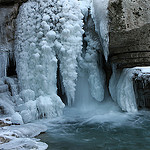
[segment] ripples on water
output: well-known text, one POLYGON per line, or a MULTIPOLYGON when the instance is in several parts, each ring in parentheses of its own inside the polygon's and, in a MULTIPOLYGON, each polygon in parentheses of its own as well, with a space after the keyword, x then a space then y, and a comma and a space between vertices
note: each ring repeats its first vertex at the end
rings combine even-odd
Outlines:
POLYGON ((51 120, 47 123, 48 129, 46 133, 42 134, 38 137, 44 142, 46 142, 49 146, 48 150, 150 150, 150 112, 145 110, 146 111, 140 111, 136 114, 132 114, 121 112, 117 109, 107 108, 109 109, 104 108, 108 111, 101 110, 97 111, 98 110, 82 111, 80 109, 70 108, 72 109, 66 108, 63 116, 59 118, 51 120))

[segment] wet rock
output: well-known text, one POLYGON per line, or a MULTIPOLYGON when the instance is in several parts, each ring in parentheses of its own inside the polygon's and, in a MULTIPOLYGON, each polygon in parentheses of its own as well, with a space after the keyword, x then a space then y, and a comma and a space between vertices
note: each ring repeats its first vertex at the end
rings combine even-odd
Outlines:
POLYGON ((10 142, 10 139, 5 137, 1 137, 0 135, 0 144, 6 143, 10 142))

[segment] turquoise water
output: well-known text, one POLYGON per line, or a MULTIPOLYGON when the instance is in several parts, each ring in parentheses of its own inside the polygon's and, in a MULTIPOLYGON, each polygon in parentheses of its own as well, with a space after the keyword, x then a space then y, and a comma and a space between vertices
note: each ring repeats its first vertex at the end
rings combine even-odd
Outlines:
POLYGON ((145 110, 146 111, 139 111, 138 113, 132 114, 121 112, 117 110, 115 111, 110 109, 109 111, 99 111, 95 113, 91 113, 95 110, 90 111, 82 112, 75 109, 66 109, 63 116, 50 121, 47 124, 48 128, 47 132, 38 136, 41 140, 49 145, 48 150, 150 150, 150 112, 145 110))

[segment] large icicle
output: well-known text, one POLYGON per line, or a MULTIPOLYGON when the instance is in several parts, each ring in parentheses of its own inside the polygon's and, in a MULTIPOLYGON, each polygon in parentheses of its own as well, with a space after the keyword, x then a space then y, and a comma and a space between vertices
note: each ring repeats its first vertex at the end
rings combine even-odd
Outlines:
POLYGON ((114 68, 112 76, 110 80, 109 88, 110 92, 111 95, 113 100, 116 101, 123 111, 132 112, 136 112, 137 110, 137 108, 135 96, 133 86, 133 80, 132 82, 133 73, 137 70, 131 69, 124 69, 121 73, 117 72, 114 68))
POLYGON ((95 24, 96 30, 100 37, 101 42, 103 47, 103 50, 106 61, 107 61, 109 53, 109 41, 108 26, 108 18, 107 13, 108 15, 108 11, 107 9, 109 0, 93 0, 92 7, 92 13, 95 24))
MULTIPOLYGON (((74 102, 75 92, 76 83, 75 82, 77 78, 77 68, 78 64, 77 63, 77 59, 80 55, 82 50, 82 39, 83 29, 82 31, 83 22, 82 20, 83 16, 80 9, 79 4, 76 0, 63 0, 62 11, 59 16, 60 17, 59 21, 61 25, 62 30, 60 33, 60 39, 61 47, 59 48, 58 55, 60 62, 60 68, 63 79, 63 82, 65 89, 68 101, 68 105, 70 105, 74 102)), ((56 41, 56 45, 58 48, 59 46, 57 43, 59 41, 56 41)))

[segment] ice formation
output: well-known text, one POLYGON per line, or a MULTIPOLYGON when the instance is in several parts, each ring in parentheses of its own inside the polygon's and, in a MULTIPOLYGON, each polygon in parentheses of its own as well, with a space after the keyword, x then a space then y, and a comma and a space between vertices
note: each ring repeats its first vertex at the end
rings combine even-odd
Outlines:
POLYGON ((109 53, 109 46, 108 48, 109 42, 108 26, 108 18, 107 13, 108 15, 108 11, 107 9, 109 0, 93 0, 92 5, 92 15, 94 19, 96 30, 98 33, 99 34, 101 43, 102 43, 104 55, 106 60, 107 61, 109 53))
POLYGON ((125 69, 121 72, 117 72, 114 68, 112 76, 110 80, 109 88, 110 92, 111 95, 113 100, 116 101, 123 111, 131 112, 135 112, 137 111, 137 107, 136 102, 135 95, 133 87, 133 83, 132 78, 136 70, 131 68, 132 69, 125 69))
POLYGON ((46 2, 41 0, 36 1, 29 1, 21 6, 17 21, 16 42, 16 51, 17 71, 19 82, 20 92, 20 96, 25 104, 22 104, 21 108, 28 108, 24 110, 20 110, 25 122, 27 116, 31 116, 30 120, 29 117, 27 122, 36 118, 47 117, 52 117, 61 114, 63 109, 64 105, 61 100, 57 95, 56 78, 57 75, 58 59, 60 63, 60 71, 63 78, 63 83, 67 97, 69 106, 74 101, 75 91, 75 82, 77 78, 77 57, 80 55, 82 47, 82 36, 83 32, 82 27, 83 25, 82 20, 83 16, 79 8, 78 2, 75 0, 72 1, 66 0, 57 1, 57 0, 52 1, 50 0, 46 2))
POLYGON ((32 137, 36 136, 42 132, 45 132, 47 129, 48 128, 44 125, 32 123, 28 123, 30 124, 26 124, 19 126, 10 126, 2 127, 2 130, 0 130, 0 137, 6 142, 1 142, 0 145, 0 149, 7 150, 11 150, 15 149, 20 150, 25 150, 34 149, 43 150, 47 149, 48 145, 42 142, 41 142, 37 139, 36 139, 32 137))
MULTIPOLYGON (((64 106, 60 98, 57 94, 57 76, 58 68, 61 75, 61 90, 66 94, 68 106, 70 106, 85 93, 91 92, 90 93, 89 99, 95 100, 100 102, 104 100, 105 76, 102 67, 101 52, 99 51, 103 48, 106 61, 109 52, 108 51, 108 44, 109 40, 108 33, 108 23, 107 12, 108 0, 79 0, 81 1, 73 0, 29 0, 20 7, 19 13, 17 19, 16 37, 15 44, 15 53, 19 91, 18 90, 16 84, 11 81, 5 84, 4 83, 0 84, 0 91, 7 92, 9 86, 11 90, 11 100, 7 100, 2 104, 6 106, 2 106, 10 108, 5 111, 11 114, 16 122, 25 123, 30 122, 36 119, 47 117, 49 118, 58 116, 62 114, 64 106), (88 85, 85 89, 81 84, 88 85), (81 90, 81 87, 87 91, 81 90), (19 115, 23 116, 21 120, 19 115)), ((126 111, 136 111, 135 98, 132 85, 129 71, 122 71, 124 72, 120 75, 114 72, 110 82, 110 91, 113 99, 116 100, 121 108, 126 111), (130 96, 128 90, 123 90, 127 87, 131 89, 130 96), (120 82, 123 77, 124 82, 120 82), (133 101, 130 100, 132 96, 133 101), (116 81, 117 77, 119 81, 116 81)), ((0 63, 4 59, 3 63, 0 64, 0 69, 4 67, 3 71, 0 71, 0 76, 5 76, 6 74, 7 60, 4 52, 0 57, 0 63)), ((1 94, 0 101, 5 97, 1 94)), ((9 99, 9 93, 6 97, 9 99)))
MULTIPOLYGON (((14 78, 13 79, 5 77, 8 59, 7 47, 0 43, 0 77, 4 77, 0 79, 0 105, 2 113, 10 116, 10 122, 22 125, 18 126, 4 127, 2 131, 0 131, 0 137, 2 137, 10 140, 10 143, 3 143, 0 147, 2 149, 46 149, 47 145, 34 139, 33 137, 46 130, 44 125, 39 127, 34 124, 28 124, 24 125, 23 123, 28 123, 37 119, 59 117, 63 112, 64 105, 61 99, 57 94, 57 82, 59 82, 61 90, 67 97, 67 102, 70 107, 74 103, 79 106, 83 110, 92 108, 92 112, 96 107, 101 109, 103 106, 107 109, 102 101, 106 98, 105 89, 105 75, 103 69, 103 65, 101 49, 102 48, 106 61, 109 53, 108 48, 109 41, 108 32, 108 23, 107 12, 108 0, 36 0, 29 0, 20 7, 19 14, 16 21, 17 23, 15 43, 15 55, 18 79, 14 78), (57 81, 58 72, 62 75, 58 77, 60 81, 57 81), (97 107, 97 104, 102 106, 101 107, 97 107)), ((121 72, 117 72, 114 68, 113 73, 110 81, 109 88, 112 99, 120 106, 123 111, 136 112, 137 109, 132 80, 133 73, 135 72, 135 69, 125 69, 121 72)), ((113 101, 109 105, 113 104, 113 101)))
POLYGON ((97 52, 101 50, 101 47, 98 34, 94 31, 95 27, 93 20, 91 17, 90 12, 91 2, 90 0, 88 1, 80 1, 80 5, 82 12, 84 15, 84 23, 85 21, 84 27, 85 35, 83 39, 83 47, 81 56, 78 59, 79 66, 78 69, 78 75, 76 91, 75 100, 76 105, 80 108, 84 110, 84 109, 88 109, 90 108, 86 106, 89 104, 94 104, 94 102, 98 101, 100 102, 104 100, 105 79, 105 76, 102 67, 101 56, 102 55, 97 52))

